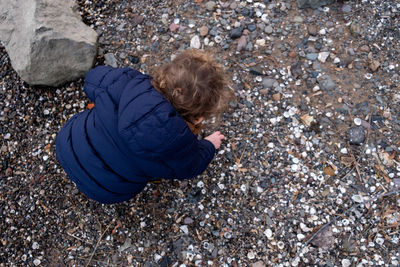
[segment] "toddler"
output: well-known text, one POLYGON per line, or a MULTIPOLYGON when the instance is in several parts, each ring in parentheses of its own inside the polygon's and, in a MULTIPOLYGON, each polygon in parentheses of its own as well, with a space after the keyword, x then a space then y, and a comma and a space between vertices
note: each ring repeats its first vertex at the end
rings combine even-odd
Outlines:
POLYGON ((84 194, 90 198, 102 203, 115 203, 128 200, 140 192, 148 182, 157 178, 178 179, 192 178, 202 173, 213 158, 224 136, 218 131, 200 140, 196 136, 203 121, 218 116, 227 108, 232 92, 226 88, 227 82, 223 69, 210 55, 194 50, 181 52, 171 63, 156 67, 152 77, 130 68, 114 68, 106 66, 99 66, 89 71, 85 76, 84 90, 91 101, 95 104, 93 108, 74 115, 59 132, 56 142, 56 150, 57 158, 67 174, 84 194))

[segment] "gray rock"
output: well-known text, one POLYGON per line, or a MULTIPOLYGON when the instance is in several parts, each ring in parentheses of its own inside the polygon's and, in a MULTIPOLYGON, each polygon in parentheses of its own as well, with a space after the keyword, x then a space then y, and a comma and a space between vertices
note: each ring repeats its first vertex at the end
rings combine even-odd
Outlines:
POLYGON ((329 75, 322 75, 317 78, 317 80, 320 85, 321 89, 326 90, 331 90, 335 88, 336 86, 336 84, 334 83, 329 75))
POLYGON ((271 34, 273 31, 273 29, 271 25, 267 25, 264 29, 264 32, 268 34, 271 34))
POLYGON ((114 54, 110 53, 108 53, 104 55, 105 60, 105 64, 111 66, 115 68, 118 67, 116 58, 115 58, 114 54))
POLYGON ((308 53, 306 56, 307 59, 310 60, 314 61, 315 60, 318 58, 318 53, 308 53))
POLYGON ((230 34, 229 34, 232 39, 235 39, 240 38, 244 29, 244 28, 242 25, 241 27, 235 28, 230 31, 230 34))
POLYGON ((351 12, 351 10, 352 10, 350 5, 346 4, 342 6, 342 12, 347 13, 351 12))
POLYGON ((274 79, 269 78, 265 77, 262 82, 264 88, 271 88, 277 84, 277 81, 274 79))
POLYGON ((356 126, 349 129, 348 134, 349 143, 355 145, 359 145, 364 142, 365 138, 365 132, 364 127, 360 126, 356 126))
POLYGON ((297 0, 297 4, 299 8, 311 8, 316 9, 322 6, 327 5, 333 3, 333 0, 297 0))
POLYGON ((13 67, 23 80, 32 85, 58 86, 83 76, 93 65, 97 49, 97 33, 82 22, 73 0, 18 0, 8 1, 2 0, 0 4, 0 39, 3 43, 10 58, 13 67))
POLYGON ((300 16, 294 16, 293 20, 291 20, 295 23, 301 23, 305 20, 300 16))
POLYGON ((213 11, 216 5, 217 4, 213 1, 210 1, 206 3, 205 6, 208 11, 213 11))

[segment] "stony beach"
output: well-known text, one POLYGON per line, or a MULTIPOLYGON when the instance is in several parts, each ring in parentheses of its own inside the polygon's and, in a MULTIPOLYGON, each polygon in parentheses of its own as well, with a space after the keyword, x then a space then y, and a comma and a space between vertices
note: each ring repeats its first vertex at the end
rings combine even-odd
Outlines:
MULTIPOLYGON (((212 53, 227 70, 237 101, 230 103, 230 110, 224 115, 218 128, 226 137, 215 159, 203 175, 188 181, 163 181, 158 184, 149 184, 143 192, 131 201, 112 205, 102 205, 85 197, 67 177, 55 157, 55 141, 58 131, 71 116, 86 109, 89 102, 82 89, 83 79, 54 88, 33 87, 22 81, 13 69, 4 47, 0 45, 0 266, 176 266, 252 266, 400 266, 400 260, 400 122, 400 2, 377 0, 333 1, 329 5, 300 9, 296 1, 277 1, 127 0, 96 1, 76 0, 83 22, 94 29, 99 35, 98 55, 94 65, 128 66, 147 73, 155 66, 168 61, 182 49, 203 49, 212 53)), ((206 134, 217 129, 205 129, 206 134)))

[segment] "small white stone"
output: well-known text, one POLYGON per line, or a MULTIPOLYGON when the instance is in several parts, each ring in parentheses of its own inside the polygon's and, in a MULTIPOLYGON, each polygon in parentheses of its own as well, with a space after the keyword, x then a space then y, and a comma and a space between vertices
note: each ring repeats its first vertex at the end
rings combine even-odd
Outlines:
POLYGON ((353 120, 355 125, 360 126, 362 122, 363 121, 359 118, 354 118, 354 120, 353 120))
POLYGON ((305 235, 300 233, 301 234, 297 234, 297 237, 299 241, 303 240, 305 237, 305 235))
POLYGON ((39 266, 41 264, 41 260, 37 259, 36 258, 33 262, 35 266, 39 266))
POLYGON ((50 113, 51 112, 47 109, 45 109, 43 113, 45 114, 43 115, 49 115, 50 113))
POLYGON ((189 231, 187 225, 183 225, 179 227, 181 228, 180 229, 187 235, 189 234, 189 231))
POLYGON ((359 195, 354 195, 351 197, 354 202, 361 203, 363 202, 363 196, 359 195))
POLYGON ((199 36, 198 35, 194 35, 196 36, 193 36, 190 42, 190 47, 192 48, 199 49, 201 45, 199 36))
POLYGON ((204 186, 204 185, 203 181, 199 181, 197 184, 197 187, 203 188, 204 186))
POLYGON ((4 139, 6 140, 10 139, 11 135, 12 134, 8 133, 4 135, 4 139))
POLYGON ((274 143, 270 142, 269 144, 268 142, 268 148, 274 148, 274 143))
POLYGON ((271 229, 267 228, 269 229, 267 229, 264 231, 264 235, 269 239, 271 239, 273 234, 271 229))
POLYGON ((339 63, 341 60, 337 57, 336 57, 333 62, 335 64, 339 63))
POLYGON ((162 256, 156 253, 154 256, 154 260, 157 262, 162 259, 162 256))
POLYGON ((292 159, 293 163, 298 164, 299 163, 299 159, 295 157, 292 159))
POLYGON ((253 251, 249 251, 247 255, 248 259, 252 260, 253 259, 255 258, 255 253, 253 251))
POLYGON ((246 192, 247 188, 248 187, 244 184, 242 184, 241 187, 240 187, 242 192, 246 192))
POLYGON ((309 232, 311 229, 307 227, 304 223, 300 223, 300 227, 303 232, 309 232))
POLYGON ((32 245, 32 249, 38 249, 39 248, 39 244, 36 242, 35 241, 32 245))
POLYGON ((261 19, 264 23, 268 23, 269 22, 268 15, 267 14, 263 14, 261 15, 261 19))
POLYGON ((265 39, 258 39, 256 42, 257 45, 261 46, 265 46, 265 42, 266 43, 265 39))
POLYGON ((299 166, 296 164, 292 164, 291 167, 291 171, 293 172, 297 172, 299 170, 299 166))
POLYGON ((43 158, 44 161, 47 161, 49 157, 46 155, 44 155, 43 158))
POLYGON ((174 24, 178 24, 177 25, 180 23, 180 19, 179 18, 175 18, 174 20, 174 24))
POLYGON ((313 87, 313 92, 316 92, 320 90, 320 87, 317 85, 313 87))
POLYGON ((340 150, 342 154, 347 154, 348 152, 347 148, 343 148, 340 150))
POLYGON ((347 267, 351 266, 351 261, 347 259, 342 259, 341 264, 342 262, 342 267, 347 267))
POLYGON ((384 241, 384 239, 380 237, 379 236, 376 240, 376 243, 380 245, 381 247, 383 245, 384 241))
POLYGON ((285 245, 284 242, 280 241, 277 243, 278 248, 280 249, 284 249, 285 245))
POLYGON ((326 29, 321 29, 319 32, 319 34, 324 35, 326 34, 326 29))
POLYGON ((330 53, 331 52, 320 52, 318 55, 318 60, 323 63, 327 61, 325 60, 329 57, 330 53))

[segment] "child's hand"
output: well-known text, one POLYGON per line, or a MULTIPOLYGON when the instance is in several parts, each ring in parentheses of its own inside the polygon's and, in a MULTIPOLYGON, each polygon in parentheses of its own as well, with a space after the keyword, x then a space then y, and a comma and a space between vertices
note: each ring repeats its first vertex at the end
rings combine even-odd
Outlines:
POLYGON ((204 139, 209 141, 214 145, 215 149, 218 149, 220 147, 222 140, 223 139, 225 138, 224 135, 221 134, 220 131, 217 131, 212 134, 204 138, 204 139))

